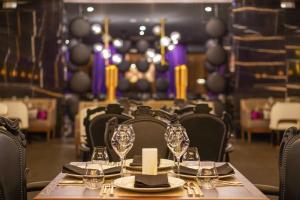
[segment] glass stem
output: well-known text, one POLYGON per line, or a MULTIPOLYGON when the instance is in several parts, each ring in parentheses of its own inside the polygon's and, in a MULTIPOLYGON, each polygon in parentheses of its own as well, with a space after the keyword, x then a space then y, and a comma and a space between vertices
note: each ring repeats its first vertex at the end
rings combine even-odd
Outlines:
POLYGON ((122 157, 120 158, 121 164, 121 177, 124 177, 124 158, 122 157))
POLYGON ((177 176, 179 179, 180 175, 180 157, 176 157, 177 163, 177 176))

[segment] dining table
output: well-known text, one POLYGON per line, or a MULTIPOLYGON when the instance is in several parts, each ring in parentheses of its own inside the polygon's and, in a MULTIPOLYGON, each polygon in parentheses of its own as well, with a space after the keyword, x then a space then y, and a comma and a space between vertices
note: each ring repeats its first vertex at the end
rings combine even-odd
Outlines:
MULTIPOLYGON (((38 200, 93 200, 98 199, 111 200, 109 199, 128 200, 130 199, 139 200, 145 199, 150 200, 160 200, 164 199, 168 200, 185 200, 192 199, 215 200, 267 200, 268 198, 259 190, 240 172, 230 163, 228 164, 234 169, 234 175, 225 179, 224 182, 229 183, 233 183, 238 182, 238 185, 226 185, 217 186, 213 189, 204 189, 198 186, 196 180, 182 177, 180 178, 187 182, 193 182, 197 186, 198 193, 199 191, 204 195, 191 195, 186 187, 182 187, 168 191, 151 193, 131 191, 119 188, 118 187, 114 188, 112 193, 103 193, 103 188, 105 185, 109 185, 118 177, 106 179, 102 188, 98 189, 87 189, 84 184, 67 184, 60 184, 63 180, 68 181, 70 178, 65 173, 60 173, 33 199, 38 200)), ((142 172, 126 170, 126 176, 133 175, 142 172)), ((167 171, 169 176, 176 176, 171 171, 167 171)), ((222 164, 221 162, 216 164, 222 164)), ((79 178, 78 181, 82 181, 79 178)))

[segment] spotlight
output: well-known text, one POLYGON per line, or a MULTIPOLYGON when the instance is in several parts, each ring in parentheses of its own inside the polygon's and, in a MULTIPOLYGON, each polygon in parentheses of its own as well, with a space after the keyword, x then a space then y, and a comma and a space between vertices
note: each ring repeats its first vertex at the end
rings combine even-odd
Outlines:
POLYGON ((136 63, 135 65, 134 63, 130 65, 130 70, 136 70, 137 68, 136 63))
POLYGON ((123 40, 122 40, 119 38, 118 38, 114 40, 113 41, 114 48, 115 47, 118 49, 122 47, 123 45, 123 40))
POLYGON ((146 51, 146 55, 147 57, 153 59, 151 58, 155 58, 153 57, 157 54, 155 54, 155 50, 153 49, 149 49, 146 51))
POLYGON ((161 38, 160 43, 162 46, 167 47, 171 42, 170 38, 166 36, 165 36, 161 38))
POLYGON ((91 28, 93 33, 98 34, 100 34, 102 32, 102 28, 100 24, 93 24, 91 28))
POLYGON ((154 26, 152 32, 153 30, 154 35, 159 36, 161 32, 160 26, 159 25, 155 25, 157 26, 154 26))
POLYGON ((104 59, 109 59, 111 57, 111 53, 109 49, 103 49, 102 51, 102 55, 104 59))
POLYGON ((101 43, 97 43, 93 45, 95 46, 93 48, 95 52, 101 52, 103 49, 103 45, 101 43))
POLYGON ((88 6, 86 10, 88 11, 86 12, 93 12, 94 11, 94 7, 90 6, 89 7, 88 6))
POLYGON ((205 6, 205 11, 208 12, 212 12, 212 7, 208 6, 206 8, 205 6))
POLYGON ((115 64, 120 64, 122 61, 122 56, 119 54, 114 54, 112 57, 112 62, 115 64))
POLYGON ((65 43, 67 46, 70 42, 71 41, 67 39, 66 41, 65 39, 65 43))
POLYGON ((174 44, 171 44, 168 46, 168 50, 171 51, 175 49, 175 45, 174 44))
POLYGON ((291 1, 289 1, 285 0, 281 2, 281 8, 295 8, 295 2, 291 1))
POLYGON ((145 34, 144 31, 140 31, 139 34, 139 35, 143 36, 145 34))
POLYGON ((179 41, 181 37, 180 33, 175 31, 176 32, 172 32, 170 35, 171 40, 173 41, 177 41, 178 42, 179 41))
POLYGON ((157 64, 161 62, 162 56, 160 54, 156 54, 153 58, 153 62, 156 64, 157 64))
POLYGON ((139 27, 140 32, 141 31, 145 31, 146 30, 146 26, 143 25, 139 27))
POLYGON ((197 83, 200 85, 204 85, 206 82, 206 80, 202 78, 198 78, 200 79, 197 79, 197 83))

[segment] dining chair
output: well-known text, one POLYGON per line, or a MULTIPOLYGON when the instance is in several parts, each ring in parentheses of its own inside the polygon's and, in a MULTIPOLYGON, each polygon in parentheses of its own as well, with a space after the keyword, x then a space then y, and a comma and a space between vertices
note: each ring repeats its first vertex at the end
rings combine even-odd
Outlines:
POLYGON ((28 129, 29 125, 29 117, 27 105, 20 101, 5 101, 6 106, 7 104, 8 111, 6 117, 11 119, 15 119, 19 121, 20 125, 20 128, 24 130, 24 129, 28 129))
POLYGON ((121 123, 132 118, 132 117, 124 113, 123 114, 124 108, 122 107, 118 104, 110 104, 106 106, 108 107, 99 107, 92 109, 87 109, 87 113, 85 118, 84 119, 84 125, 86 130, 86 134, 87 144, 84 148, 82 146, 81 149, 84 153, 83 160, 89 159, 91 153, 92 153, 90 148, 92 148, 96 146, 105 146, 104 139, 104 135, 106 126, 106 122, 113 117, 116 117, 120 123, 121 123), (99 113, 100 114, 91 119, 91 116, 97 114, 95 113, 99 113))
POLYGON ((279 187, 264 185, 256 184, 255 186, 261 190, 261 191, 267 195, 278 196, 280 200, 286 200, 299 199, 300 195, 300 188, 299 186, 300 174, 299 170, 300 166, 300 159, 299 161, 300 153, 300 133, 296 127, 289 127, 285 132, 280 146, 279 161, 279 175, 280 183, 279 187))
POLYGON ((4 103, 0 103, 0 116, 6 116, 8 112, 8 108, 6 104, 4 103))
MULTIPOLYGON (((142 148, 157 148, 160 158, 168 158, 169 152, 164 136, 169 122, 175 120, 176 116, 161 110, 153 110, 148 106, 139 106, 132 114, 134 118, 123 122, 122 124, 128 124, 132 125, 135 135, 135 139, 133 147, 127 155, 126 158, 131 158, 135 155, 141 155, 142 151, 142 148)), ((112 148, 110 144, 111 139, 113 132, 113 130, 117 125, 116 121, 112 120, 107 126, 109 130, 107 130, 106 146, 113 155, 113 157, 117 157, 112 148)))
POLYGON ((278 145, 280 136, 280 132, 285 130, 290 127, 294 126, 298 129, 300 129, 300 103, 296 102, 277 102, 272 106, 270 114, 270 122, 269 127, 272 131, 276 133, 277 139, 277 143, 278 145))
POLYGON ((230 144, 230 140, 233 136, 234 138, 235 132, 233 122, 232 116, 227 112, 225 111, 223 111, 221 118, 225 124, 226 126, 226 139, 225 143, 226 145, 225 150, 225 154, 223 159, 225 162, 229 162, 230 160, 230 152, 231 154, 234 150, 234 148, 233 146, 231 142, 230 144))
POLYGON ((13 121, 3 117, 0 117, 0 178, 0 200, 11 200, 15 199, 22 200, 27 200, 27 192, 39 191, 49 184, 49 181, 37 182, 27 184, 26 177, 28 170, 26 167, 26 150, 25 152, 26 144, 26 140, 24 134, 20 131, 19 124, 15 121, 13 121))
POLYGON ((182 115, 179 120, 182 125, 186 130, 189 137, 191 143, 190 146, 198 147, 201 160, 218 161, 223 161, 226 144, 226 140, 227 136, 225 123, 219 118, 211 114, 201 112, 204 110, 201 108, 196 106, 193 112, 185 115, 182 115))

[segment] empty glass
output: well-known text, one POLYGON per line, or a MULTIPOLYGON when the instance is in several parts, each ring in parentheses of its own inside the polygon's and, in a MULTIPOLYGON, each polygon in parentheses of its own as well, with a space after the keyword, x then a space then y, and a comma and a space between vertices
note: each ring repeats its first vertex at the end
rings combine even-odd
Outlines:
POLYGON ((218 179, 218 175, 216 167, 215 162, 210 162, 210 161, 208 162, 202 162, 198 171, 197 177, 197 181, 202 188, 205 189, 214 189, 215 187, 214 180, 218 179))
POLYGON ((86 162, 85 171, 86 169, 86 173, 83 177, 83 181, 85 185, 88 189, 97 189, 101 188, 104 182, 104 173, 102 168, 100 164, 100 167, 96 169, 95 168, 91 168, 87 167, 89 166, 86 162))
POLYGON ((109 163, 109 159, 106 147, 100 146, 96 147, 94 147, 93 152, 91 159, 92 163, 96 163, 103 164, 107 165, 109 163))
POLYGON ((124 160, 127 154, 131 149, 135 140, 135 135, 133 130, 132 125, 122 124, 115 129, 113 135, 111 139, 111 144, 114 150, 118 155, 120 157, 121 165, 121 174, 123 177, 124 160))
POLYGON ((197 147, 189 147, 185 153, 182 157, 182 163, 184 166, 188 166, 188 167, 190 166, 194 168, 199 169, 200 165, 200 158, 199 154, 198 149, 197 147))
POLYGON ((177 164, 177 171, 179 175, 180 173, 180 160, 181 156, 185 153, 190 143, 190 142, 185 129, 181 124, 170 124, 167 129, 165 135, 165 139, 168 147, 173 154, 176 158, 177 164))

